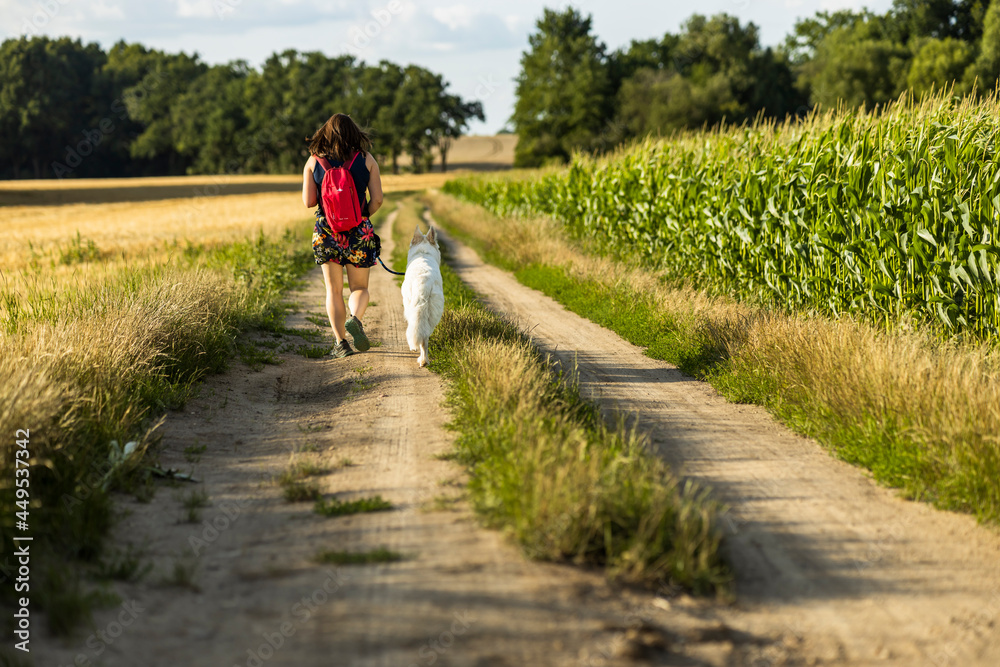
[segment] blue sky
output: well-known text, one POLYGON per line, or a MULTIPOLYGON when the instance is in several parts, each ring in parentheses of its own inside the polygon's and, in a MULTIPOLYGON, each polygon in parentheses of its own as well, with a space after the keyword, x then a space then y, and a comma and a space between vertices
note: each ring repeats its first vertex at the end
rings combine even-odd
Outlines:
POLYGON ((504 126, 514 106, 514 79, 527 39, 544 7, 561 8, 572 5, 593 17, 595 32, 612 50, 633 41, 675 32, 693 12, 708 15, 725 12, 758 25, 764 45, 779 44, 798 18, 823 10, 866 7, 880 13, 891 7, 891 0, 701 0, 697 2, 654 2, 638 0, 555 2, 508 0, 501 2, 436 0, 166 0, 158 2, 131 0, 0 0, 0 34, 5 38, 25 34, 68 35, 108 47, 121 38, 168 51, 198 52, 209 64, 241 59, 258 66, 269 54, 287 49, 319 50, 331 55, 348 52, 369 63, 385 58, 402 64, 414 63, 444 75, 455 92, 468 99, 482 100, 488 120, 470 127, 472 133, 492 133, 504 126))

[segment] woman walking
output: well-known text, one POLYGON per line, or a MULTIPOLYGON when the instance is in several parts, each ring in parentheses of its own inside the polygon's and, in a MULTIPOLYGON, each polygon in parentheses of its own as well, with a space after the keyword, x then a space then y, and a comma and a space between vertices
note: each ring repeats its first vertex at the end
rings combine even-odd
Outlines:
POLYGON ((337 342, 331 353, 335 357, 343 357, 356 353, 346 336, 350 333, 357 351, 365 352, 371 347, 361 322, 369 301, 369 270, 377 260, 380 250, 380 241, 369 219, 382 205, 383 197, 378 164, 369 152, 372 144, 368 135, 347 114, 334 115, 307 140, 311 156, 304 167, 302 197, 305 207, 316 207, 316 222, 312 241, 315 260, 322 267, 326 288, 326 309, 337 342), (324 163, 333 168, 346 165, 353 179, 360 201, 361 223, 343 232, 335 232, 328 222, 319 193, 325 172, 324 163), (350 317, 346 313, 343 295, 343 270, 346 266, 350 295, 348 302, 350 317))

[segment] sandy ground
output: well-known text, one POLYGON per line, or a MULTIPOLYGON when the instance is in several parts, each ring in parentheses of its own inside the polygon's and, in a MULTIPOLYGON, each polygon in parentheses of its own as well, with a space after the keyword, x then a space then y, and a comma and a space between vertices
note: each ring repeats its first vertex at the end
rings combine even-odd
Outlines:
MULTIPOLYGON (((66 640, 34 636, 32 657, 35 666, 92 665, 140 667, 371 665, 389 666, 616 665, 645 664, 696 665, 752 664, 739 658, 767 646, 783 646, 794 639, 737 632, 720 623, 715 603, 680 595, 624 590, 608 584, 600 573, 560 565, 528 562, 501 534, 478 527, 461 497, 463 474, 458 465, 435 457, 450 449, 440 378, 416 365, 416 355, 406 350, 398 281, 377 267, 372 273, 372 306, 364 319, 371 338, 382 345, 344 360, 307 358, 288 352, 278 355, 283 363, 256 372, 236 361, 230 371, 207 380, 199 397, 166 418, 159 453, 162 466, 193 472, 201 482, 162 486, 149 504, 126 497, 116 499, 121 518, 110 541, 113 547, 138 546, 154 570, 138 583, 114 584, 123 604, 94 612, 94 627, 66 640), (312 512, 312 503, 287 503, 274 479, 294 461, 311 463, 329 470, 315 479, 326 498, 353 499, 379 494, 396 505, 392 511, 326 519, 312 512), (314 561, 321 550, 366 551, 383 546, 404 555, 401 563, 330 567, 314 561), (206 493, 209 505, 190 523, 182 502, 193 493, 206 493), (189 448, 206 448, 197 456, 189 448)), ((303 311, 289 316, 288 326, 309 329, 308 312, 323 312, 323 277, 316 269, 302 292, 293 295, 303 311)), ((385 255, 391 254, 391 236, 384 229, 385 255)))
POLYGON ((516 282, 510 274, 482 263, 473 251, 450 240, 459 275, 496 310, 511 315, 525 327, 540 347, 566 364, 579 364, 582 389, 609 411, 620 410, 636 415, 659 453, 687 477, 707 484, 730 508, 726 516, 729 552, 737 570, 737 604, 718 608, 718 617, 735 632, 757 637, 781 637, 783 641, 735 648, 740 660, 763 666, 784 664, 1000 666, 1000 538, 994 529, 978 526, 971 517, 934 510, 925 504, 904 501, 872 482, 862 471, 834 459, 816 443, 792 434, 758 407, 729 404, 705 383, 697 382, 668 364, 651 359, 618 336, 566 310, 551 299, 516 282))
MULTIPOLYGON (((149 504, 121 496, 112 545, 139 547, 154 570, 138 583, 114 584, 123 604, 95 612, 94 626, 69 639, 34 636, 32 664, 129 666, 422 665, 691 665, 775 667, 779 665, 1000 665, 996 623, 1000 608, 1000 536, 970 519, 899 499, 854 468, 833 459, 814 442, 792 435, 758 408, 728 404, 712 390, 556 304, 452 242, 458 272, 494 307, 520 320, 543 349, 580 368, 583 389, 609 411, 624 410, 636 416, 658 451, 686 476, 707 483, 730 507, 725 521, 738 578, 735 604, 693 599, 676 591, 635 591, 608 584, 599 572, 526 560, 501 534, 478 527, 462 496, 463 471, 439 456, 451 447, 441 382, 406 349, 398 280, 378 268, 372 272, 372 306, 365 318, 368 333, 382 345, 349 359, 308 359, 289 350, 259 373, 236 361, 229 372, 207 379, 199 397, 166 418, 159 453, 162 465, 193 472, 201 482, 162 486, 149 504), (288 503, 274 480, 293 463, 310 463, 326 471, 314 478, 325 497, 349 500, 378 494, 394 503, 393 511, 334 518, 315 515, 311 503, 288 503), (320 566, 314 557, 325 549, 360 552, 380 547, 404 554, 399 563, 355 566, 320 566), (208 504, 191 523, 182 504, 194 493, 205 493, 208 504)), ((303 310, 288 317, 289 327, 315 329, 306 316, 323 312, 323 280, 317 269, 295 298, 303 310)), ((391 235, 383 227, 384 253, 391 254, 391 235)))

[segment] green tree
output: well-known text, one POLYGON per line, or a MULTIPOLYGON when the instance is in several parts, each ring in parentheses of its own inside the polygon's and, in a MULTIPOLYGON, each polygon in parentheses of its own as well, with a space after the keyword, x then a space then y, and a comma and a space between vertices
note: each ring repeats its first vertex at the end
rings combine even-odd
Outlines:
POLYGON ((982 0, 961 0, 957 2, 953 0, 894 0, 893 6, 885 17, 886 37, 907 45, 913 40, 925 37, 930 37, 943 40, 951 38, 970 43, 976 42, 982 34, 982 19, 986 3, 982 0))
POLYGON ((246 170, 246 158, 254 149, 242 143, 251 135, 247 132, 248 122, 245 110, 248 106, 245 96, 249 67, 244 61, 238 61, 229 64, 212 67, 192 82, 185 93, 178 98, 171 108, 171 119, 176 151, 190 163, 188 173, 238 173, 246 170))
POLYGON ((911 53, 904 45, 874 36, 878 22, 862 21, 851 27, 838 28, 824 38, 817 49, 808 83, 812 103, 832 107, 842 102, 850 107, 883 105, 896 98, 905 88, 911 53))
POLYGON ((812 17, 801 19, 795 24, 792 34, 788 35, 785 40, 784 49, 793 65, 798 66, 806 65, 815 58, 817 50, 824 40, 834 32, 846 28, 853 28, 859 23, 870 19, 874 16, 868 12, 857 13, 849 10, 842 10, 835 12, 818 12, 812 17))
POLYGON ((139 44, 120 41, 109 50, 107 60, 101 72, 107 86, 105 116, 113 128, 106 138, 112 162, 108 173, 103 175, 114 176, 157 175, 165 172, 170 159, 168 155, 145 157, 132 156, 131 149, 134 138, 145 132, 146 124, 129 114, 130 101, 134 107, 135 98, 144 96, 147 91, 146 86, 154 86, 160 81, 156 75, 146 78, 162 59, 164 54, 139 44))
POLYGON ((979 56, 969 71, 966 80, 967 84, 971 84, 971 80, 976 79, 977 89, 984 93, 995 90, 1000 79, 1000 0, 992 0, 986 13, 983 23, 983 34, 979 50, 979 56))
POLYGON ((941 90, 953 85, 956 93, 967 92, 967 87, 963 82, 963 75, 975 58, 975 46, 956 38, 948 37, 943 39, 929 38, 923 41, 912 60, 907 78, 907 87, 918 96, 934 90, 941 90))
POLYGON ((433 150, 437 148, 442 160, 442 170, 446 168, 447 152, 452 141, 462 134, 469 121, 474 117, 483 118, 481 103, 475 102, 465 102, 458 96, 448 93, 448 83, 439 75, 417 66, 411 65, 404 69, 402 83, 394 93, 393 109, 402 109, 401 120, 404 147, 411 157, 414 171, 428 171, 433 163, 433 150))
POLYGON ((52 175, 51 164, 65 161, 69 154, 75 166, 91 165, 101 151, 102 135, 86 135, 96 123, 102 95, 101 82, 97 74, 107 57, 97 44, 82 45, 81 41, 68 38, 24 37, 4 41, 0 48, 0 129, 2 137, 5 171, 15 178, 28 174, 36 178, 52 175))
POLYGON ((308 156, 304 138, 311 135, 335 112, 351 113, 359 82, 359 69, 352 55, 329 57, 320 52, 302 52, 287 50, 279 54, 274 54, 265 62, 260 72, 252 71, 247 74, 245 106, 248 122, 238 147, 238 157, 246 171, 299 171, 308 156))
POLYGON ((402 67, 394 63, 383 60, 377 65, 364 67, 359 76, 360 82, 360 92, 353 104, 354 115, 359 122, 373 129, 374 151, 380 161, 391 163, 392 173, 399 174, 399 157, 405 148, 406 138, 405 122, 409 104, 399 92, 403 85, 406 76, 402 67))
POLYGON ((529 37, 530 49, 522 54, 520 72, 517 78, 515 111, 511 119, 519 138, 514 161, 517 166, 537 166, 549 161, 566 161, 574 150, 590 151, 600 146, 602 129, 613 113, 612 89, 605 46, 591 33, 592 23, 590 16, 584 17, 576 10, 571 8, 561 12, 546 9, 536 24, 537 31, 529 37))
POLYGON ((641 136, 651 133, 665 133, 676 130, 716 124, 722 121, 728 111, 731 121, 734 115, 742 116, 742 107, 733 95, 729 80, 722 74, 705 77, 697 84, 675 72, 660 72, 649 69, 642 69, 623 83, 620 93, 621 104, 619 116, 632 136, 641 136))
POLYGON ((130 154, 135 157, 158 161, 164 172, 171 174, 184 174, 191 161, 180 154, 176 148, 178 141, 175 135, 175 102, 184 96, 192 82, 209 69, 196 55, 170 54, 154 51, 149 54, 152 62, 141 80, 124 91, 124 102, 129 116, 143 125, 144 129, 130 145, 130 154))
POLYGON ((668 35, 657 42, 635 42, 629 52, 615 55, 621 72, 627 71, 631 63, 645 64, 623 81, 618 96, 620 122, 631 136, 718 124, 723 121, 740 122, 761 113, 782 118, 804 101, 796 89, 786 56, 761 48, 755 24, 740 25, 739 19, 723 14, 708 18, 695 14, 686 22, 683 33, 676 37, 668 35))
POLYGON ((457 95, 444 94, 441 99, 440 122, 435 130, 442 172, 447 171, 447 155, 455 139, 463 135, 468 125, 469 121, 475 118, 481 121, 485 120, 482 103, 478 101, 467 102, 457 95))
POLYGON ((662 39, 633 40, 627 49, 620 49, 611 54, 609 58, 609 74, 613 91, 617 93, 623 83, 634 75, 640 70, 647 69, 657 71, 663 71, 673 68, 673 58, 680 38, 667 32, 662 39))
POLYGON ((428 169, 433 160, 431 150, 436 142, 436 133, 439 129, 440 117, 439 101, 445 90, 445 83, 441 77, 415 65, 411 65, 405 68, 403 82, 397 92, 398 99, 406 101, 404 109, 403 122, 404 145, 411 158, 413 170, 419 173, 428 169))
POLYGON ((292 99, 293 92, 288 90, 288 80, 293 63, 299 57, 296 50, 287 50, 281 53, 272 54, 263 64, 260 71, 253 70, 248 73, 244 83, 245 112, 248 124, 243 133, 249 137, 265 135, 271 139, 268 150, 250 152, 240 157, 246 171, 272 172, 293 172, 305 162, 303 138, 310 129, 303 119, 297 125, 291 119, 296 112, 292 99))
POLYGON ((364 125, 374 126, 375 150, 389 156, 397 170, 399 154, 405 149, 416 155, 418 168, 429 168, 437 149, 445 169, 450 142, 463 132, 472 118, 484 118, 480 102, 468 102, 448 92, 448 84, 438 75, 416 66, 404 68, 386 61, 370 68, 348 56, 329 57, 321 53, 290 50, 271 56, 259 71, 240 61, 210 68, 195 55, 165 53, 122 41, 105 53, 95 44, 85 45, 71 39, 19 38, 0 43, 0 177, 45 176, 112 176, 145 174, 286 172, 299 169, 306 158, 305 140, 334 112, 347 112, 364 125))

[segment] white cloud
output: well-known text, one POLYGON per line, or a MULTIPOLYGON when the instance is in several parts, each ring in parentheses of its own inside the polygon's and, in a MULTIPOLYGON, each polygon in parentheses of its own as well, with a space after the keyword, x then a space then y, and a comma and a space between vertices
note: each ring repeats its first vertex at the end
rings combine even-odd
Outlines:
MULTIPOLYGON (((213 0, 176 0, 177 9, 175 14, 181 18, 211 18, 217 15, 217 10, 213 8, 213 0)), ((233 5, 222 0, 215 0, 220 8, 233 9, 233 5)))
POLYGON ((507 15, 501 18, 507 27, 512 33, 519 33, 523 27, 527 25, 528 22, 522 17, 518 15, 507 15))
POLYGON ((110 4, 105 0, 99 0, 91 4, 90 11, 96 18, 103 20, 125 20, 125 15, 123 9, 119 4, 110 4))
POLYGON ((448 7, 438 7, 433 9, 431 13, 436 20, 444 24, 453 31, 471 27, 476 16, 477 12, 475 12, 465 5, 455 5, 448 7))

